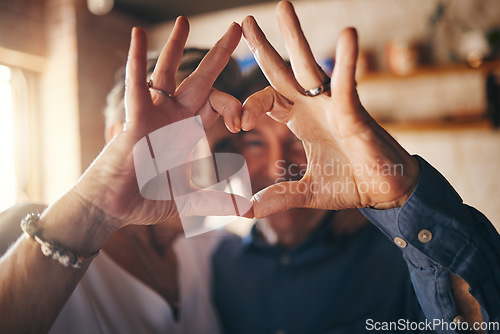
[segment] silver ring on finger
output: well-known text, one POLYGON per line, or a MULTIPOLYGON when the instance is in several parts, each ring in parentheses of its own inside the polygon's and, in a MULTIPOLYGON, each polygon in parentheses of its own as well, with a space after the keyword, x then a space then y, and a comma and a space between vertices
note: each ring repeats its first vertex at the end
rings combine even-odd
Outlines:
POLYGON ((315 88, 308 90, 306 90, 304 91, 305 95, 312 97, 318 96, 319 95, 329 90, 330 88, 330 84, 331 80, 329 77, 326 81, 319 86, 315 88))
POLYGON ((150 91, 154 91, 159 93, 167 97, 172 98, 174 95, 170 93, 164 91, 160 89, 153 87, 153 81, 151 78, 148 83, 147 81, 147 85, 150 91))

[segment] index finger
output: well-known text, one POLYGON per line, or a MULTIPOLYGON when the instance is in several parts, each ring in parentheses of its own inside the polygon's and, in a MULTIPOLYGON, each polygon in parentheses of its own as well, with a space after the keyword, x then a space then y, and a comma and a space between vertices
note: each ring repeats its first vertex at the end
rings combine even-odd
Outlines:
POLYGON ((291 100, 303 90, 296 80, 293 74, 285 63, 281 57, 269 42, 253 17, 248 15, 242 22, 243 35, 256 60, 270 83, 278 92, 290 100, 291 100))
POLYGON ((201 105, 197 106, 192 106, 193 100, 192 96, 197 96, 201 98, 197 101, 204 103, 210 92, 215 81, 227 64, 234 50, 238 44, 241 38, 241 28, 237 23, 233 23, 222 37, 205 56, 196 69, 188 78, 183 81, 176 92, 176 96, 178 97, 178 101, 182 102, 182 97, 186 95, 187 101, 185 101, 197 110, 201 105))

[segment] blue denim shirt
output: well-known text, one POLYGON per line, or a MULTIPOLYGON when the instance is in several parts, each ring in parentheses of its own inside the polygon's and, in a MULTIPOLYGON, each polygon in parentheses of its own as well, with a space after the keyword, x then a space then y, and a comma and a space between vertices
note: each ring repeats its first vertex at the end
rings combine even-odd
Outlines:
POLYGON ((417 157, 423 169, 416 188, 407 202, 400 208, 385 210, 362 209, 363 213, 392 240, 397 237, 403 238, 408 245, 401 250, 409 268, 412 282, 423 310, 428 319, 442 319, 450 323, 458 313, 452 298, 448 278, 448 272, 459 274, 470 286, 470 292, 480 304, 484 322, 500 322, 500 236, 485 216, 475 209, 464 204, 460 197, 441 174, 421 158, 417 157), (426 231, 430 232, 431 238, 418 239, 426 231))
POLYGON ((417 157, 421 164, 422 172, 416 189, 402 208, 387 210, 361 209, 380 231, 370 224, 351 235, 334 236, 327 219, 302 243, 291 250, 265 243, 258 235, 256 225, 247 238, 230 238, 221 243, 213 257, 213 297, 225 333, 342 333, 387 332, 421 333, 437 331, 447 333, 456 333, 440 323, 430 326, 434 319, 450 325, 458 314, 451 293, 448 276, 449 271, 458 274, 469 283, 472 293, 481 304, 484 321, 500 321, 500 237, 494 228, 481 213, 465 205, 445 179, 423 159, 417 157))

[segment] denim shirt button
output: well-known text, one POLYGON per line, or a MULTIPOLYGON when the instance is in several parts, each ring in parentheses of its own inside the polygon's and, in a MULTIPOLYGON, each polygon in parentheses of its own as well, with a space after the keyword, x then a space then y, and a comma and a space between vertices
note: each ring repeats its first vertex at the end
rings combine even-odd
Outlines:
POLYGON ((407 245, 407 243, 404 239, 400 237, 395 237, 394 239, 394 243, 401 248, 405 248, 407 245))
POLYGON ((463 323, 465 320, 463 316, 459 315, 458 315, 453 319, 453 323, 457 324, 458 325, 459 323, 463 323))
POLYGON ((432 233, 428 230, 426 229, 422 229, 418 234, 418 240, 422 243, 428 243, 432 238, 432 233))

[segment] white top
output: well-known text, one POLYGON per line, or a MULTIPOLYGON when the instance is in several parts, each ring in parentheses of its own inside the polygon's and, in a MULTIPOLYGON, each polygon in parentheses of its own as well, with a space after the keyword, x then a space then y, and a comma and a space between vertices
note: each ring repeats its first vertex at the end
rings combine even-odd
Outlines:
POLYGON ((191 334, 202 333, 216 334, 221 332, 210 296, 211 280, 211 257, 218 244, 227 233, 216 231, 187 239, 182 235, 174 241, 174 250, 179 260, 179 276, 181 303, 180 321, 175 323, 171 309, 165 300, 148 286, 127 272, 103 252, 95 258, 56 320, 50 332, 51 334, 110 333, 130 334, 147 333, 187 333, 191 334))

